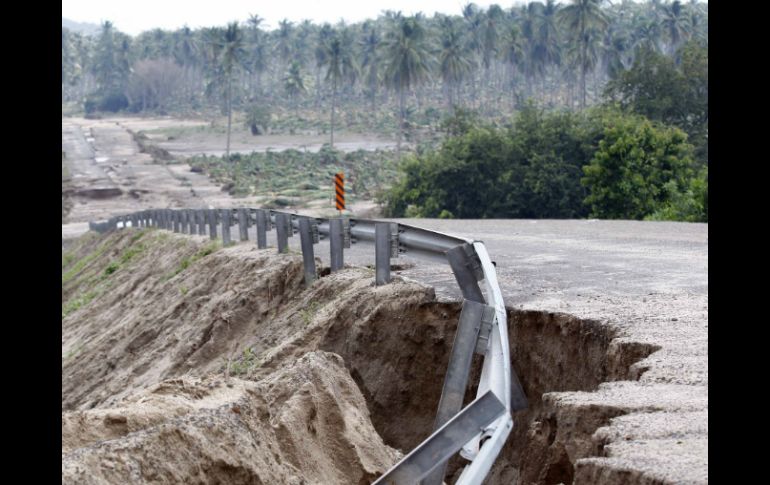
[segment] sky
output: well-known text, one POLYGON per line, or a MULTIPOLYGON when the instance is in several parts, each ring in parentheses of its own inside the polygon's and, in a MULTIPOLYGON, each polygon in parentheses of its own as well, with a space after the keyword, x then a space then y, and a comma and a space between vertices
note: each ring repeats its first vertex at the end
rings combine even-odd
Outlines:
MULTIPOLYGON (((270 30, 275 29, 280 20, 287 19, 296 23, 308 18, 315 24, 326 22, 335 23, 342 19, 349 23, 361 21, 367 18, 375 18, 384 10, 400 11, 407 16, 421 11, 429 17, 435 12, 460 15, 462 7, 469 0, 217 0, 211 1, 189 0, 62 0, 62 16, 74 21, 99 24, 106 20, 111 21, 119 31, 132 35, 155 28, 176 29, 186 25, 191 28, 206 27, 221 25, 234 21, 245 22, 252 13, 265 19, 263 29, 270 30)), ((492 1, 476 0, 477 6, 486 7, 495 3, 506 9, 515 4, 520 4, 523 0, 492 1)))

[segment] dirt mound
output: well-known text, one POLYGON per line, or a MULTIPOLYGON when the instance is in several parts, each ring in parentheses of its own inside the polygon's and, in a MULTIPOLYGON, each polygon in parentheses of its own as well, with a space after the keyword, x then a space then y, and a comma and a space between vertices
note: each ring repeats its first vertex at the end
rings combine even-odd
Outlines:
POLYGON ((167 381, 115 408, 72 412, 63 414, 63 446, 74 450, 63 455, 62 478, 64 483, 134 483, 138 482, 250 484, 285 483, 290 484, 369 483, 398 459, 398 453, 384 445, 369 421, 363 397, 345 369, 340 357, 332 353, 312 352, 258 382, 212 377, 201 380, 186 378, 167 381))
POLYGON ((230 483, 368 483, 396 461, 400 453, 385 445, 372 425, 365 399, 339 355, 315 350, 325 347, 333 348, 337 326, 352 324, 355 315, 365 322, 384 308, 395 309, 398 300, 416 303, 433 298, 432 290, 413 282, 399 282, 388 287, 374 287, 371 269, 349 269, 326 277, 305 289, 300 256, 293 254, 280 255, 245 244, 224 248, 201 237, 190 238, 152 230, 128 230, 108 236, 89 235, 77 241, 63 257, 62 296, 62 447, 64 480, 81 483, 171 482, 230 483))

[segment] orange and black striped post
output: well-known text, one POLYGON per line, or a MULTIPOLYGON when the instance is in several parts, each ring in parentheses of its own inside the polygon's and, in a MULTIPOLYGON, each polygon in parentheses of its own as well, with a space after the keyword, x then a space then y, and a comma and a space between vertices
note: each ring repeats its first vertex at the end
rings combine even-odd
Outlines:
POLYGON ((344 173, 340 172, 334 175, 334 179, 336 202, 336 209, 340 211, 345 210, 345 203, 344 180, 344 173))

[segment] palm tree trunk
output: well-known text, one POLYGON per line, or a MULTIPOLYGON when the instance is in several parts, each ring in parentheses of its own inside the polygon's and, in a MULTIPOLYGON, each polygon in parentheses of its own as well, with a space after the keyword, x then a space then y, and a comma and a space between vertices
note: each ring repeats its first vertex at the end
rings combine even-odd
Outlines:
POLYGON ((228 119, 227 136, 226 159, 228 162, 230 159, 229 155, 230 153, 230 143, 232 110, 231 109, 231 97, 232 79, 232 75, 229 75, 228 78, 227 103, 228 119))
POLYGON ((399 124, 397 144, 397 159, 400 163, 401 159, 401 146, 403 133, 404 117, 405 93, 403 87, 400 87, 399 92, 400 97, 399 108, 399 124))
POLYGON ((333 83, 332 109, 331 112, 331 140, 330 145, 333 150, 334 136, 335 112, 336 93, 337 91, 336 78, 333 83))
POLYGON ((585 67, 581 66, 581 79, 580 83, 581 93, 581 109, 584 109, 586 105, 586 72, 585 67))

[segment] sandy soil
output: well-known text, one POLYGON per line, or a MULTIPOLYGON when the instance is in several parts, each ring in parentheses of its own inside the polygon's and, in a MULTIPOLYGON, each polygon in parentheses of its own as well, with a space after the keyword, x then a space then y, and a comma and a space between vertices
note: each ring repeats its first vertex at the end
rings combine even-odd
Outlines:
MULTIPOLYGON (((170 278, 174 270, 208 243, 204 238, 191 241, 154 232, 137 238, 137 231, 126 231, 116 237, 78 241, 71 254, 95 256, 63 285, 63 302, 78 298, 85 292, 99 291, 99 296, 68 315, 62 321, 62 467, 65 483, 130 483, 158 481, 178 483, 367 483, 390 466, 401 455, 385 444, 373 427, 364 397, 338 354, 321 351, 324 334, 347 319, 339 314, 349 299, 370 291, 369 282, 360 280, 361 270, 352 270, 310 290, 304 289, 300 259, 291 254, 280 257, 243 245, 217 251, 170 278), (130 250, 139 252, 135 258, 104 278, 107 265, 130 250), (332 291, 342 281, 346 281, 347 292, 332 291)), ((393 301, 416 288, 408 285, 378 291, 382 301, 393 301)), ((372 301, 364 307, 371 311, 378 305, 372 301)))

